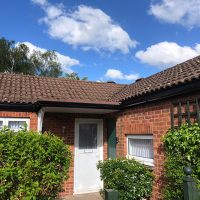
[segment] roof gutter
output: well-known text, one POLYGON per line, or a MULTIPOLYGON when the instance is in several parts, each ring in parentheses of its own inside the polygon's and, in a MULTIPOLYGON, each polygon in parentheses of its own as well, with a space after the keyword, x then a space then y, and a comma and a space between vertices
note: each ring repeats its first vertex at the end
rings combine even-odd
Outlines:
POLYGON ((110 104, 99 104, 83 103, 66 102, 54 102, 44 101, 40 101, 38 102, 39 108, 46 106, 44 107, 60 107, 77 108, 84 108, 93 109, 91 108, 98 109, 107 109, 120 110, 121 108, 121 106, 117 104, 116 105, 110 104))
POLYGON ((190 83, 187 83, 171 88, 166 89, 162 91, 158 91, 153 93, 141 96, 136 98, 132 98, 129 100, 124 101, 121 105, 123 110, 125 108, 130 108, 135 106, 158 101, 164 100, 175 97, 187 94, 193 94, 199 92, 200 92, 200 80, 196 80, 190 83))
POLYGON ((46 107, 58 107, 75 108, 79 108, 98 109, 110 109, 115 110, 117 111, 121 109, 121 106, 116 104, 117 105, 109 104, 95 104, 85 103, 61 102, 54 102, 44 101, 40 101, 34 104, 23 104, 5 103, 1 103, 0 106, 0 110, 20 111, 25 112, 27 111, 32 112, 38 112, 41 108, 46 107))
POLYGON ((0 110, 4 110, 15 111, 24 111, 24 112, 26 111, 33 112, 37 109, 37 105, 35 104, 22 104, 6 103, 0 103, 0 110))

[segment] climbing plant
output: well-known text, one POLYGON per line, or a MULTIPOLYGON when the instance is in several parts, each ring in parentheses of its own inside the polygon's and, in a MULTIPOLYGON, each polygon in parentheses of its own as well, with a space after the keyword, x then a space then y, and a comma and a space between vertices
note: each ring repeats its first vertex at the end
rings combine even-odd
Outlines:
POLYGON ((183 170, 185 166, 190 166, 194 171, 193 175, 196 180, 198 186, 200 186, 200 126, 196 123, 190 125, 186 123, 181 126, 182 127, 172 129, 167 132, 163 139, 166 153, 165 172, 164 176, 166 180, 166 184, 163 193, 163 198, 166 200, 183 200, 183 178, 184 174, 183 170))

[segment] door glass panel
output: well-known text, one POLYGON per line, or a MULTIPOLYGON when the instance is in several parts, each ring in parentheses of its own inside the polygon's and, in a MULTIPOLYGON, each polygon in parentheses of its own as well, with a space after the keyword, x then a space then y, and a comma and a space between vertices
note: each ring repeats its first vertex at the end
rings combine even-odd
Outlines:
POLYGON ((9 121, 8 124, 8 126, 11 130, 18 131, 24 128, 24 126, 26 122, 24 121, 9 121))
POLYGON ((83 123, 85 124, 79 124, 79 149, 97 149, 97 124, 89 124, 83 123))

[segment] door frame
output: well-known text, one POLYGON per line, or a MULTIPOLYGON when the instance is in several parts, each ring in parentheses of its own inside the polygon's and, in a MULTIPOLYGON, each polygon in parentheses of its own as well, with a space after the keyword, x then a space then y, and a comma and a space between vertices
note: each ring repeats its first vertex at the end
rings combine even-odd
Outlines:
MULTIPOLYGON (((100 160, 103 161, 103 119, 99 119, 85 118, 76 118, 75 121, 75 130, 74 134, 75 138, 74 143, 74 194, 78 194, 92 192, 99 192, 97 191, 89 190, 81 191, 77 191, 76 184, 77 180, 78 182, 77 178, 76 173, 77 175, 77 158, 78 142, 79 137, 78 136, 78 124, 82 122, 85 123, 97 123, 98 125, 98 133, 100 134, 99 138, 100 138, 99 144, 100 160)), ((103 183, 100 179, 100 187, 102 190, 103 186, 103 183)))
POLYGON ((108 158, 116 158, 116 148, 117 144, 116 129, 116 120, 115 118, 111 118, 107 120, 107 136, 108 152, 108 158))

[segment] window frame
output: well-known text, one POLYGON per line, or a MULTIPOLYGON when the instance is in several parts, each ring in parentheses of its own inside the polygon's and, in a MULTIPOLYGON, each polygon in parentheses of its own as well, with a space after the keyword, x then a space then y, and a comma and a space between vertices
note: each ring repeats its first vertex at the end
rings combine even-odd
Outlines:
MULTIPOLYGON (((30 128, 30 118, 9 118, 11 117, 6 118, 0 117, 0 121, 3 121, 3 127, 6 126, 8 127, 9 121, 13 121, 17 122, 18 121, 22 121, 26 123, 27 125, 27 130, 31 129, 30 128)), ((17 130, 12 130, 15 131, 17 132, 17 130)))
MULTIPOLYGON (((147 139, 152 140, 153 143, 153 135, 142 135, 136 134, 138 135, 128 134, 130 135, 126 135, 127 149, 127 155, 126 157, 130 159, 134 159, 142 164, 152 167, 154 167, 154 157, 153 159, 147 158, 136 156, 130 155, 129 152, 129 139, 147 139)), ((153 147, 153 152, 154 150, 154 145, 153 147)))

